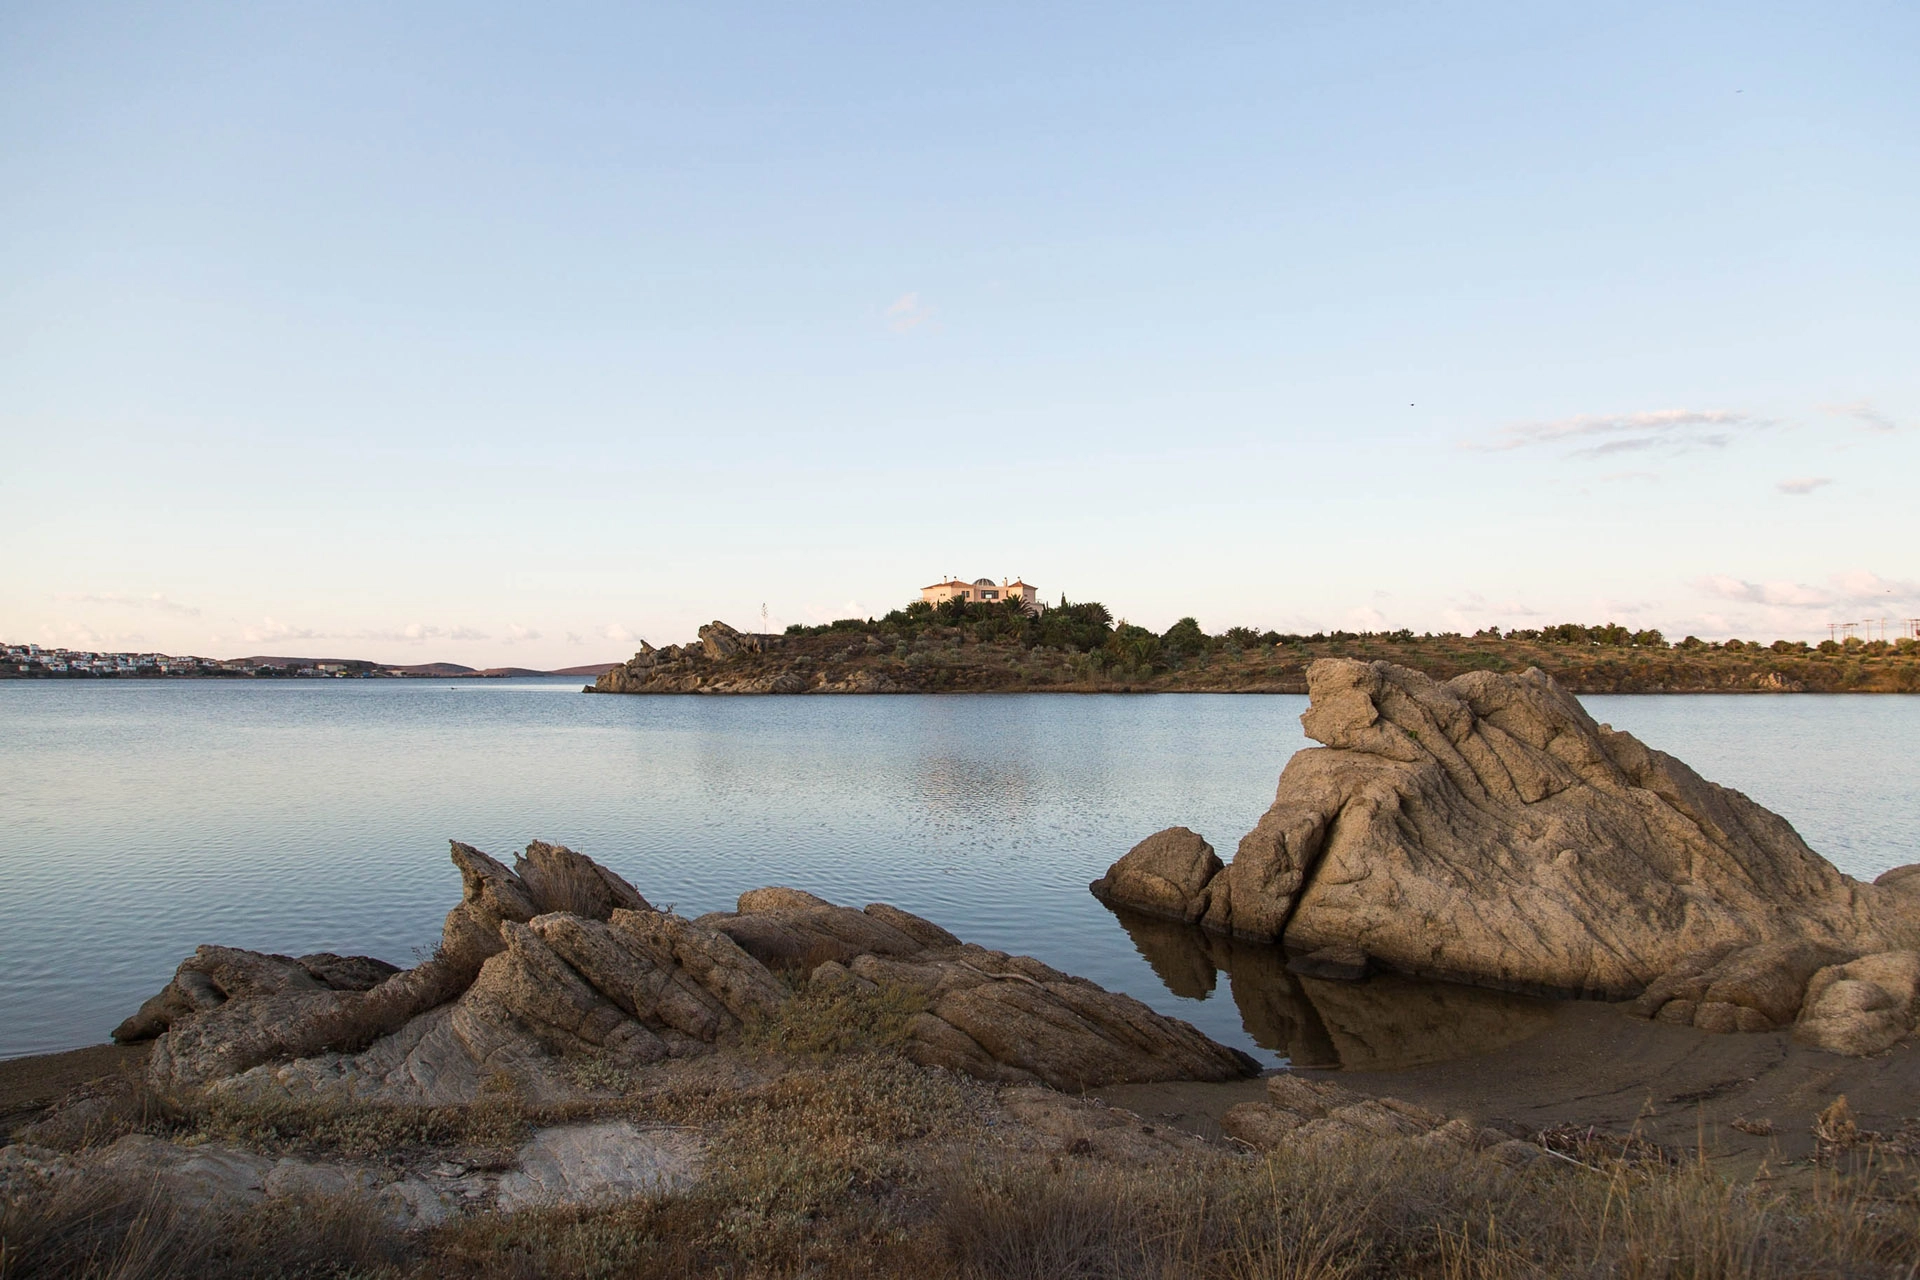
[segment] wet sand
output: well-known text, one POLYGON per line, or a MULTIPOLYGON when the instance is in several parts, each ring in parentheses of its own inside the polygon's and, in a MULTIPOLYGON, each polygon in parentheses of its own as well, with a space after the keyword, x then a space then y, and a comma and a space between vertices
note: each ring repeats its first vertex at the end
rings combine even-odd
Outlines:
MULTIPOLYGON (((1611 1004, 1570 1001, 1549 1004, 1539 1032, 1478 1055, 1392 1070, 1300 1070, 1303 1076, 1330 1080, 1365 1094, 1402 1098, 1450 1115, 1518 1121, 1536 1130, 1566 1122, 1640 1134, 1687 1153, 1700 1148, 1731 1172, 1748 1172, 1764 1159, 1777 1166, 1813 1154, 1812 1117, 1843 1094, 1861 1127, 1893 1134, 1920 1111, 1920 1048, 1911 1037, 1880 1056, 1850 1059, 1792 1044, 1786 1032, 1719 1035, 1632 1019, 1611 1004), (1730 1127, 1733 1120, 1771 1121, 1772 1135, 1753 1135, 1730 1127)), ((1218 1119, 1232 1105, 1265 1097, 1262 1080, 1221 1084, 1128 1085, 1090 1091, 1104 1101, 1212 1137, 1220 1135, 1218 1119)))

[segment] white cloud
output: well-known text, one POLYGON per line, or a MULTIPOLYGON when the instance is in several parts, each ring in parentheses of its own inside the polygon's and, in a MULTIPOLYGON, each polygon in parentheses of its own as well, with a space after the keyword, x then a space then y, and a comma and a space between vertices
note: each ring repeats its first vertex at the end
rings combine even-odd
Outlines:
POLYGON ((585 643, 585 637, 577 632, 569 631, 565 633, 565 642, 571 645, 580 645, 585 643))
POLYGON ((1888 580, 1866 570, 1853 570, 1834 575, 1833 581, 1840 592, 1841 603, 1860 608, 1867 608, 1897 604, 1912 605, 1920 601, 1920 580, 1888 580))
POLYGON ((270 617, 264 617, 260 625, 243 627, 242 639, 249 644, 290 639, 299 640, 321 638, 312 629, 296 628, 270 617))
POLYGON ((636 635, 623 626, 617 623, 609 623, 602 632, 602 637, 610 641, 623 642, 632 642, 638 639, 636 635))
POLYGON ((182 617, 199 617, 201 609, 173 601, 158 592, 145 596, 132 596, 116 593, 93 594, 63 593, 53 598, 62 603, 147 609, 182 617))
POLYGON ((1801 496, 1809 494, 1815 490, 1833 483, 1832 478, 1822 477, 1805 477, 1783 480, 1776 485, 1776 489, 1783 494, 1801 496))
POLYGON ((54 628, 51 640, 54 644, 84 651, 117 651, 142 649, 145 644, 145 636, 139 632, 100 631, 84 624, 70 623, 54 628))
POLYGON ((1699 590, 1724 599, 1746 603, 1798 608, 1827 606, 1833 602, 1833 594, 1815 587, 1784 581, 1757 583, 1739 579, 1726 575, 1713 575, 1696 581, 1699 590))
POLYGON ((490 638, 489 633, 475 628, 461 626, 454 628, 449 634, 450 639, 456 641, 482 641, 490 638))
POLYGON ((897 333, 907 333, 931 321, 935 314, 935 308, 921 301, 918 291, 904 294, 885 309, 885 320, 888 328, 897 333))
POLYGON ((515 643, 541 639, 541 632, 518 624, 510 624, 507 629, 507 643, 515 643))
POLYGON ((1756 583, 1727 575, 1715 575, 1701 579, 1694 584, 1700 591, 1728 600, 1789 610, 1848 611, 1912 606, 1920 601, 1920 581, 1886 579, 1867 570, 1852 570, 1831 575, 1829 588, 1783 580, 1756 583))
POLYGON ((1729 445, 1737 432, 1764 429, 1774 422, 1737 411, 1671 409, 1612 415, 1583 415, 1557 420, 1514 424, 1478 441, 1468 441, 1466 447, 1487 451, 1505 451, 1540 446, 1578 445, 1565 456, 1598 458, 1657 449, 1673 452, 1729 445))
POLYGON ((1822 409, 1831 414, 1852 418, 1861 423, 1861 430, 1876 433, 1889 433, 1899 431, 1900 427, 1888 416, 1865 399, 1848 403, 1823 405, 1822 409))

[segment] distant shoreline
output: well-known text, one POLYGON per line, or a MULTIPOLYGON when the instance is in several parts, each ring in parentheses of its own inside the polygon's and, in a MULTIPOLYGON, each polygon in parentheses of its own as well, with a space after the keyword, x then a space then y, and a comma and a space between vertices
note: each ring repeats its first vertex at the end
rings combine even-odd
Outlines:
POLYGON ((597 677, 620 664, 611 662, 586 664, 551 670, 511 667, 477 669, 454 663, 386 664, 358 659, 257 656, 225 660, 151 653, 99 653, 40 648, 36 646, 8 646, 4 659, 0 659, 0 679, 39 680, 317 679, 484 679, 554 677, 597 677))
POLYGON ((1279 637, 1180 635, 1178 626, 1163 637, 1114 633, 1097 648, 1033 641, 1038 625, 1017 620, 914 618, 899 626, 889 617, 777 635, 744 634, 719 622, 702 628, 698 643, 650 649, 598 678, 587 691, 624 694, 1159 693, 1306 694, 1308 666, 1323 657, 1392 662, 1444 680, 1475 671, 1515 673, 1538 667, 1575 694, 1920 693, 1920 641, 1820 644, 1685 641, 1671 646, 1649 632, 1647 642, 1548 639, 1532 635, 1349 634, 1279 637))

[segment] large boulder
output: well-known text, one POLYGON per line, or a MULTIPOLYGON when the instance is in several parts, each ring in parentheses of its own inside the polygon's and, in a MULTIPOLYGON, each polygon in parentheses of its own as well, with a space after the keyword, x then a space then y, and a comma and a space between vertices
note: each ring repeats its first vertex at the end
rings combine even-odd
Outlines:
POLYGON ((778 1017, 796 985, 827 965, 860 984, 894 983, 923 993, 927 1010, 914 1019, 908 1053, 916 1059, 989 1078, 1078 1088, 1133 1081, 1234 1078, 1252 1072, 1252 1061, 1135 1002, 1026 958, 970 947, 932 922, 882 903, 858 911, 778 886, 741 895, 738 911, 690 920, 654 909, 622 878, 565 847, 535 842, 512 868, 457 841, 451 853, 462 874, 462 901, 449 913, 437 953, 409 971, 362 957, 287 957, 204 946, 180 966, 172 981, 114 1032, 123 1041, 153 1039, 148 1078, 159 1089, 202 1088, 264 1100, 330 1097, 413 1105, 457 1105, 502 1087, 539 1102, 564 1102, 580 1093, 582 1075, 598 1078, 731 1046, 754 1021, 778 1017))
POLYGON ((1185 827, 1174 827, 1157 833, 1140 842, 1090 888, 1104 901, 1123 902, 1137 911, 1192 922, 1204 914, 1208 904, 1208 886, 1224 867, 1212 848, 1201 836, 1185 827))
POLYGON ((698 629, 697 634, 704 653, 710 659, 723 660, 744 652, 759 652, 763 647, 763 637, 741 632, 722 621, 716 620, 698 629))
POLYGON ((698 642, 656 649, 645 642, 629 661, 602 674, 586 691, 600 693, 788 693, 805 691, 811 683, 805 674, 792 671, 735 670, 730 660, 764 652, 780 644, 780 637, 742 632, 724 622, 717 620, 698 628, 698 642))
POLYGON ((1786 820, 1730 789, 1708 782, 1680 761, 1593 720, 1574 698, 1538 669, 1517 676, 1475 671, 1444 683, 1390 663, 1328 659, 1310 667, 1306 733, 1326 745, 1297 752, 1281 775, 1274 804, 1241 842, 1233 862, 1198 884, 1166 875, 1167 847, 1183 842, 1176 832, 1142 843, 1094 886, 1112 904, 1196 920, 1208 929, 1308 953, 1333 947, 1389 970, 1491 986, 1619 999, 1636 996, 1672 972, 1668 1021, 1704 1008, 1717 1030, 1791 1023, 1813 971, 1847 957, 1920 946, 1920 898, 1902 873, 1871 886, 1845 876, 1809 848, 1786 820), (1742 959, 1734 953, 1761 946, 1773 948, 1742 959))
POLYGON ((1831 1052, 1860 1056, 1882 1052, 1913 1031, 1920 1010, 1920 952, 1897 951, 1869 955, 1820 970, 1808 981, 1805 1002, 1793 1031, 1794 1040, 1831 1052))

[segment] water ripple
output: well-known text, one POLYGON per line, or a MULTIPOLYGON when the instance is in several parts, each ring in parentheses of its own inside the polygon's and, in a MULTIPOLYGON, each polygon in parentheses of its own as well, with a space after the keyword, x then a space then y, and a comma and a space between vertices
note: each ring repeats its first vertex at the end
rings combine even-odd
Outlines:
MULTIPOLYGON (((618 869, 652 899, 690 914, 729 907, 742 889, 786 882, 853 905, 882 899, 930 916, 971 941, 1029 953, 1188 1019, 1227 1042, 1254 1048, 1233 1001, 1174 995, 1084 885, 1151 830, 1178 823, 1196 828, 1227 855, 1269 802, 1280 766, 1301 745, 1299 697, 872 697, 745 699, 583 697, 563 682, 0 682, 0 1057, 96 1043, 202 941, 284 952, 367 952, 403 964, 434 940, 459 887, 445 844, 456 837, 505 857, 534 837, 566 843, 618 869)), ((1899 698, 1589 698, 1591 710, 1788 815, 1815 846, 1860 876, 1920 858, 1913 822, 1920 798, 1920 700, 1899 698)))

